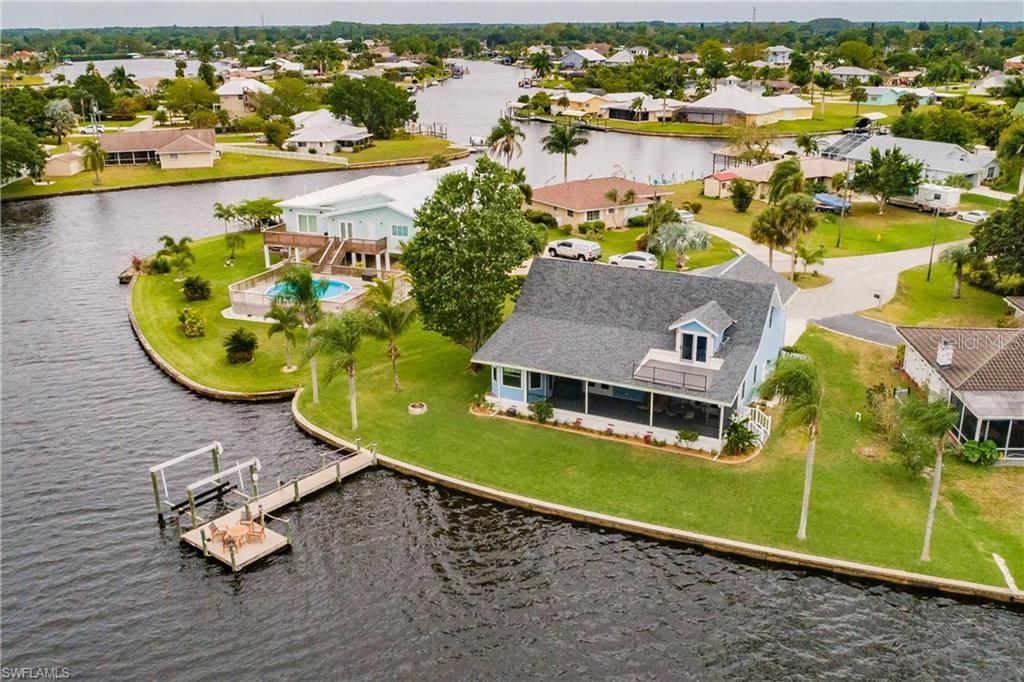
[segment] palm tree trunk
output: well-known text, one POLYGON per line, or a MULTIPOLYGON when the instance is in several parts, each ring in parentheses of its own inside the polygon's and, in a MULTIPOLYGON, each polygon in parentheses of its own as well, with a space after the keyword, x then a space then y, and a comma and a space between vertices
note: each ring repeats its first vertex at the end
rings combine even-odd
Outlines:
POLYGON ((944 442, 944 437, 940 442, 936 452, 936 460, 929 506, 929 510, 927 519, 922 552, 920 558, 921 561, 930 561, 930 546, 935 514, 941 484, 942 464, 942 450, 944 442))
POLYGON ((316 357, 314 356, 310 358, 311 381, 313 400, 313 404, 319 404, 319 398, 318 377, 316 357))
POLYGON ((795 282, 797 276, 796 271, 796 260, 797 262, 796 246, 794 243, 791 247, 791 280, 795 282))
POLYGON ((773 257, 774 249, 770 246, 768 247, 769 255, 769 260, 769 268, 773 270, 773 257))
POLYGON ((391 362, 393 374, 394 387, 396 392, 400 392, 401 388, 397 371, 397 366, 398 350, 393 341, 389 345, 389 355, 391 362))
POLYGON ((563 181, 567 183, 568 163, 568 153, 563 153, 563 181))
POLYGON ((956 270, 954 283, 954 287, 953 298, 958 300, 961 296, 962 269, 959 265, 956 270))
POLYGON ((805 478, 800 519, 797 537, 800 540, 805 540, 807 535, 807 525, 811 487, 812 483, 813 466, 816 446, 816 435, 812 433, 807 447, 805 469, 805 478))
POLYGON ((355 367, 351 365, 348 369, 348 386, 350 410, 351 422, 351 427, 353 431, 358 429, 356 392, 355 377, 355 367))

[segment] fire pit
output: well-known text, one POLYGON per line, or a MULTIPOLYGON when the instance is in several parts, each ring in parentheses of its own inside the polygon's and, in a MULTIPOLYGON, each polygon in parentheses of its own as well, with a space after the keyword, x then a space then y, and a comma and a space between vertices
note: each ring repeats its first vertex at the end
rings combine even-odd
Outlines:
POLYGON ((427 412, 427 407, 426 403, 422 402, 416 402, 409 404, 408 409, 409 414, 414 415, 419 415, 423 414, 427 412))

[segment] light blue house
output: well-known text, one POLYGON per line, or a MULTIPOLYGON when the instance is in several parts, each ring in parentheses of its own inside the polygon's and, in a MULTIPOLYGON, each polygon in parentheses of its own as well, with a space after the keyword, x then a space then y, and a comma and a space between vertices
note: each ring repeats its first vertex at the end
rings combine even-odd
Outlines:
POLYGON ((866 104, 880 106, 895 105, 901 95, 908 92, 917 96, 920 105, 932 104, 936 99, 935 92, 927 88, 911 88, 887 86, 865 87, 868 98, 866 104))
POLYGON ((526 414, 531 403, 545 398, 555 409, 555 420, 598 430, 674 442, 680 429, 699 433, 695 447, 710 451, 721 450, 725 430, 732 419, 747 418, 763 440, 767 436, 771 420, 751 405, 761 383, 772 370, 784 343, 786 308, 797 288, 752 257, 744 256, 698 274, 618 268, 606 265, 541 258, 533 262, 514 312, 472 359, 491 368, 490 402, 526 414))

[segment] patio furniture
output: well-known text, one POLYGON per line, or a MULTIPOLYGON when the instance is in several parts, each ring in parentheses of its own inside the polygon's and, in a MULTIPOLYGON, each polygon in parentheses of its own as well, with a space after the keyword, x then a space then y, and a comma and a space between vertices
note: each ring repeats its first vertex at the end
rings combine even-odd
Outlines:
POLYGON ((254 540, 261 543, 265 540, 265 528, 259 524, 254 522, 250 525, 250 529, 246 536, 246 540, 254 540))
POLYGON ((211 521, 208 526, 207 531, 208 535, 211 540, 216 540, 224 537, 225 533, 225 529, 219 528, 214 521, 211 521))
POLYGON ((237 548, 243 544, 249 531, 249 526, 244 523, 240 523, 225 530, 224 545, 227 546, 229 543, 233 545, 237 548))

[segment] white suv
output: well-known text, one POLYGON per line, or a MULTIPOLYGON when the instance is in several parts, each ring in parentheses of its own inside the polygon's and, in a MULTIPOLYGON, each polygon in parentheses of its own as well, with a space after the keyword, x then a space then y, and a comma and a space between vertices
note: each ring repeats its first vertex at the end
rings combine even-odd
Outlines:
POLYGON ((578 260, 594 261, 601 257, 601 249, 600 245, 594 242, 587 240, 572 238, 561 240, 553 241, 548 244, 546 250, 549 256, 578 260))
POLYGON ((640 269, 658 269, 658 263, 657 257, 650 253, 637 251, 630 252, 613 256, 608 261, 610 265, 617 266, 630 267, 640 269))

